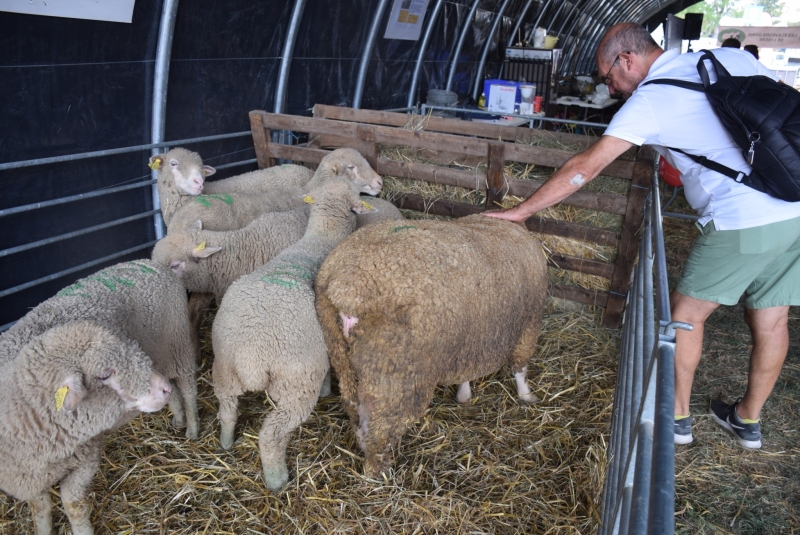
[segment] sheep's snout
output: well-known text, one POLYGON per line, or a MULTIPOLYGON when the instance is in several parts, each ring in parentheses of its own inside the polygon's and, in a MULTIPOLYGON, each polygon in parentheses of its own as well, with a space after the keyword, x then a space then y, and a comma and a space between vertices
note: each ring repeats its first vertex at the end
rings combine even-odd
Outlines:
POLYGON ((200 169, 196 168, 191 169, 188 175, 184 175, 178 167, 172 167, 174 181, 177 187, 186 194, 194 196, 202 193, 204 186, 204 177, 200 169))
POLYGON ((340 317, 342 321, 342 327, 343 333, 345 338, 347 338, 351 335, 349 333, 351 328, 357 324, 359 320, 357 317, 347 315, 341 312, 340 313, 340 317))
POLYGON ((150 388, 147 393, 137 400, 136 408, 144 412, 154 412, 159 410, 166 405, 172 392, 172 387, 169 381, 162 375, 154 371, 150 378, 150 388))

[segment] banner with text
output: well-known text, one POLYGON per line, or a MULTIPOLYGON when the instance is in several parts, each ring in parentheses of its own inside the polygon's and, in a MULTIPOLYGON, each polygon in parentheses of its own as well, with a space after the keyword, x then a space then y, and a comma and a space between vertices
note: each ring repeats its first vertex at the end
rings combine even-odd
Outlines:
POLYGON ((728 38, 736 38, 743 44, 754 44, 761 48, 800 48, 800 27, 765 27, 743 26, 720 26, 718 34, 718 44, 728 38))

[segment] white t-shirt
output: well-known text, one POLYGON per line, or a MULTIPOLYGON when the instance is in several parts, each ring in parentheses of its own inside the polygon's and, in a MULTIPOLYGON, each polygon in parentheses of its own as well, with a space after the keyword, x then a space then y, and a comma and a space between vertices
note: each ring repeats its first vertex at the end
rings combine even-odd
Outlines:
MULTIPOLYGON (((701 225, 713 219, 717 231, 749 228, 800 217, 800 202, 792 203, 779 200, 698 164, 685 155, 665 149, 671 147, 682 149, 689 153, 704 156, 730 168, 749 174, 752 168, 746 163, 741 149, 733 140, 717 117, 704 93, 674 86, 652 84, 644 86, 640 85, 616 114, 604 134, 622 139, 637 145, 650 145, 680 172, 686 199, 699 215, 701 225)), ((668 78, 697 82, 701 82, 696 66, 702 53, 680 54, 673 50, 664 53, 655 60, 643 82, 658 78, 668 78)), ((767 69, 748 52, 731 48, 720 48, 712 52, 733 76, 743 76, 760 74, 776 79, 773 73, 767 69)), ((717 81, 713 68, 706 62, 712 82, 717 81)))

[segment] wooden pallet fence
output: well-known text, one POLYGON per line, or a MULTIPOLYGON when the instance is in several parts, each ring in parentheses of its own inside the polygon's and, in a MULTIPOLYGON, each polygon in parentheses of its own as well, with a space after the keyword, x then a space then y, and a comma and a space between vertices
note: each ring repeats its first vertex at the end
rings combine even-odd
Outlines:
MULTIPOLYGON (((314 118, 270 113, 258 110, 250 112, 251 126, 259 167, 273 166, 279 158, 316 165, 331 149, 346 146, 359 150, 379 174, 466 188, 486 192, 486 206, 423 198, 417 195, 407 194, 393 201, 401 208, 441 215, 459 217, 496 207, 506 194, 527 197, 544 182, 503 177, 503 169, 508 161, 559 168, 574 152, 517 143, 535 136, 545 135, 577 147, 587 147, 594 141, 583 136, 432 117, 423 118, 404 114, 316 105, 314 118), (378 157, 378 145, 408 147, 443 157, 433 163, 413 163, 378 157), (272 130, 289 130, 310 135, 307 146, 290 146, 271 142, 272 130), (454 160, 486 161, 486 174, 446 166, 454 160)), ((550 255, 551 266, 610 279, 610 292, 589 290, 567 285, 552 285, 550 295, 604 308, 603 324, 615 328, 621 323, 631 271, 637 252, 637 232, 643 220, 644 200, 647 196, 653 161, 618 159, 603 170, 601 174, 632 180, 629 196, 579 191, 563 201, 566 205, 601 211, 623 216, 622 230, 616 230, 536 216, 525 222, 529 230, 617 248, 617 256, 613 263, 556 254, 550 255)))

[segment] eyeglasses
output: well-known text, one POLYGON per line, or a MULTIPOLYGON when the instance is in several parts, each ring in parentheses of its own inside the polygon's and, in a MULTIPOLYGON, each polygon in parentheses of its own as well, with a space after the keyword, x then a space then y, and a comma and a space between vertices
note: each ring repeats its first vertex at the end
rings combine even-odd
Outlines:
POLYGON ((606 74, 603 78, 603 83, 606 85, 610 85, 611 80, 609 78, 610 73, 613 68, 621 56, 619 54, 612 63, 606 74))

